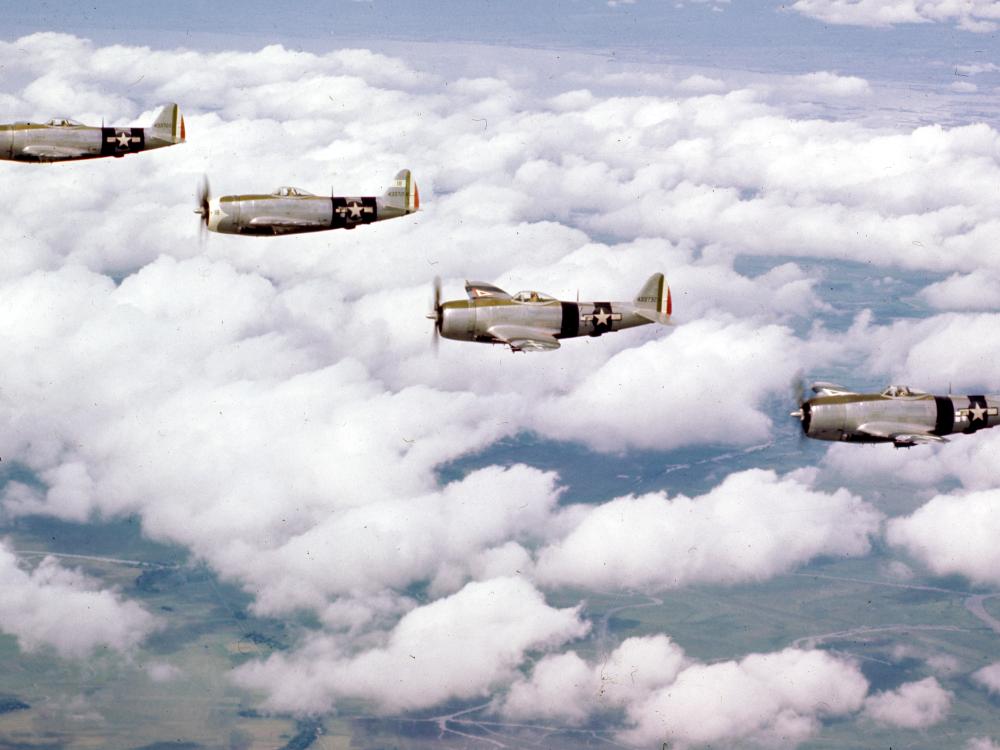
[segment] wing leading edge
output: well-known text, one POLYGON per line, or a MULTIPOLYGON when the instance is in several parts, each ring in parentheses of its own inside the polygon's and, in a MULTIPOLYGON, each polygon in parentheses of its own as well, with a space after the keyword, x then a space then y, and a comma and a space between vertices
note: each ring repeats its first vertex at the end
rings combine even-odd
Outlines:
POLYGON ((931 433, 926 426, 917 424, 885 423, 872 422, 860 425, 857 429, 858 432, 874 437, 889 440, 898 445, 912 445, 917 443, 948 442, 946 438, 931 433))
POLYGON ((83 150, 74 148, 51 145, 45 145, 37 144, 28 146, 23 149, 23 153, 35 158, 65 159, 89 155, 95 155, 83 150))
POLYGON ((559 342, 549 330, 545 329, 503 324, 493 326, 487 329, 487 333, 499 342, 510 346, 513 351, 548 351, 560 348, 559 342))

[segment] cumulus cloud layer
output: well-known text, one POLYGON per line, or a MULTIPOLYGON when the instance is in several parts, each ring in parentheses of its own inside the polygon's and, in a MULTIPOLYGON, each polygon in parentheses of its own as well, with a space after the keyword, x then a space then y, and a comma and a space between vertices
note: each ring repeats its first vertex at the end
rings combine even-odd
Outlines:
POLYGON ((27 652, 49 645, 62 657, 85 658, 100 648, 124 652, 133 648, 156 628, 156 619, 138 604, 128 600, 115 591, 100 588, 99 582, 76 570, 65 568, 54 557, 46 556, 32 571, 25 570, 8 544, 0 542, 0 625, 0 630, 17 638, 19 646, 27 652))
POLYGON ((980 684, 993 694, 1000 694, 1000 660, 984 667, 973 673, 972 677, 974 681, 980 684))
POLYGON ((242 685, 256 688, 268 695, 266 704, 273 709, 296 711, 328 711, 339 697, 359 697, 374 701, 386 712, 430 707, 449 699, 482 697, 513 679, 517 667, 525 660, 527 650, 549 650, 584 635, 589 628, 574 609, 558 609, 548 606, 539 592, 521 578, 499 578, 468 584, 459 592, 408 612, 388 635, 384 644, 352 654, 340 639, 329 636, 315 636, 293 655, 274 654, 265 662, 251 663, 234 671, 234 678, 242 685))
POLYGON ((817 732, 822 718, 852 713, 862 705, 868 684, 856 665, 821 651, 786 650, 774 653, 750 655, 740 660, 694 665, 683 670, 673 682, 654 691, 646 700, 633 704, 627 712, 635 727, 622 735, 628 742, 648 746, 666 739, 681 748, 711 744, 729 744, 736 741, 775 745, 795 746, 817 732))
MULTIPOLYGON (((828 257, 963 273, 974 262, 993 268, 997 132, 986 125, 905 130, 789 116, 782 103, 804 94, 843 101, 872 96, 866 80, 819 71, 761 87, 734 86, 723 78, 655 71, 631 78, 594 66, 554 93, 529 71, 444 79, 412 63, 358 49, 314 55, 273 47, 246 54, 97 46, 73 37, 43 34, 0 45, 3 108, 17 118, 64 114, 92 122, 139 121, 164 100, 178 100, 187 113, 189 144, 122 160, 45 168, 7 164, 0 197, 17 221, 0 226, 0 348, 0 454, 34 472, 41 483, 10 483, 0 499, 6 516, 47 514, 78 522, 135 513, 151 537, 184 545, 221 575, 246 587, 260 614, 313 613, 320 623, 292 651, 241 667, 235 677, 282 711, 323 711, 350 697, 392 712, 496 695, 512 685, 505 711, 581 721, 590 708, 568 715, 554 695, 593 696, 594 665, 561 648, 588 631, 578 609, 550 606, 541 592, 569 586, 642 588, 762 580, 822 555, 865 555, 881 517, 848 491, 819 491, 808 476, 744 471, 697 499, 660 493, 563 508, 557 475, 526 466, 486 467, 443 485, 439 467, 525 431, 607 452, 768 441, 774 429, 765 406, 802 367, 868 353, 817 326, 805 341, 794 330, 819 310, 818 277, 792 261, 739 272, 736 255, 828 257), (500 349, 444 342, 437 360, 429 352, 428 296, 433 275, 456 297, 469 276, 584 299, 627 299, 658 269, 673 285, 676 324, 569 342, 556 355, 517 358, 500 349), (201 173, 210 171, 217 193, 269 189, 282 182, 344 193, 377 191, 403 165, 414 169, 426 202, 420 215, 348 233, 254 240, 216 236, 198 245, 191 193, 201 173), (120 95, 123 67, 142 79, 120 95), (541 653, 530 681, 519 675, 541 653)), ((630 717, 634 741, 672 735, 678 743, 810 736, 824 717, 856 710, 865 688, 855 666, 829 655, 791 650, 719 664, 687 664, 677 646, 660 637, 621 644, 598 678, 605 705, 630 717), (723 709, 696 708, 706 695, 725 696, 723 709)), ((904 331, 909 347, 876 360, 876 367, 926 369, 940 363, 913 344, 919 335, 945 338, 970 321, 945 317, 904 331)), ((128 628, 107 640, 126 648, 150 626, 110 593, 128 628)), ((885 347, 904 330, 860 321, 857 328, 885 347)), ((177 676, 151 666, 152 680, 177 676)), ((960 364, 983 368, 971 353, 960 364)))
POLYGON ((875 694, 866 699, 864 705, 864 714, 874 721, 881 724, 911 729, 923 729, 941 721, 947 716, 954 695, 942 687, 934 677, 929 677, 922 680, 901 685, 898 689, 875 694))
POLYGON ((861 707, 869 686, 855 663, 822 652, 791 649, 769 654, 752 654, 740 660, 706 664, 691 659, 666 636, 627 639, 604 660, 590 664, 573 652, 542 658, 529 675, 515 681, 501 707, 503 715, 522 720, 539 716, 576 724, 603 713, 624 711, 622 739, 639 747, 664 742, 681 749, 711 743, 750 742, 791 746, 812 736, 820 726, 820 718, 852 714, 861 707))
POLYGON ((575 585, 593 588, 616 587, 647 589, 671 588, 698 582, 735 582, 764 579, 789 570, 819 555, 864 556, 869 550, 869 537, 878 531, 881 514, 845 489, 829 494, 813 490, 807 482, 793 476, 779 478, 773 471, 753 470, 731 475, 707 495, 693 499, 682 496, 669 500, 663 493, 617 499, 589 511, 566 537, 540 551, 537 569, 538 579, 551 585, 575 585))
POLYGON ((908 516, 892 519, 888 522, 886 535, 890 544, 901 547, 938 575, 958 574, 966 576, 976 583, 1000 583, 1000 554, 995 543, 1000 530, 1000 513, 997 509, 1000 502, 1000 490, 985 490, 961 495, 938 495, 908 516))
POLYGON ((797 0, 791 5, 792 9, 827 23, 866 26, 891 26, 897 24, 937 22, 952 22, 963 30, 981 33, 994 31, 1000 18, 1000 8, 994 0, 965 0, 958 2, 951 0, 797 0))

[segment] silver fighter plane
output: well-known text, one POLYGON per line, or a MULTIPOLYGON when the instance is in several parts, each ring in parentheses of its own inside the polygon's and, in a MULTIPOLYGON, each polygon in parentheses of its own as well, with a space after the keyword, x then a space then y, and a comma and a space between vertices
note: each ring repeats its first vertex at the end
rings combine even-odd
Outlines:
POLYGON ((419 208, 419 190, 408 169, 397 172, 392 184, 384 195, 375 197, 354 197, 318 196, 298 188, 281 187, 269 194, 228 195, 212 200, 207 178, 203 183, 199 197, 199 208, 195 211, 202 216, 202 227, 218 233, 264 236, 320 231, 339 228, 352 229, 361 225, 403 216, 416 212, 419 208))
POLYGON ((0 126, 0 159, 33 162, 51 162, 90 159, 104 157, 122 157, 127 154, 174 145, 185 142, 185 125, 177 104, 168 104, 157 112, 151 127, 105 127, 87 126, 70 119, 56 118, 42 124, 23 122, 0 126))
POLYGON ((948 442, 944 436, 954 433, 971 433, 1000 424, 1000 396, 956 395, 937 396, 902 385, 891 385, 880 393, 856 393, 830 383, 818 382, 811 387, 817 396, 801 402, 800 409, 790 414, 800 419, 803 432, 807 437, 824 440, 864 443, 891 443, 896 447, 911 447, 919 443, 948 442))
POLYGON ((561 339, 582 336, 599 336, 609 332, 651 323, 669 324, 672 311, 671 295, 662 273, 656 273, 649 278, 632 302, 565 302, 536 291, 522 291, 513 296, 491 284, 479 282, 466 282, 467 300, 440 302, 440 281, 435 279, 433 310, 426 316, 435 321, 435 346, 438 335, 450 339, 507 345, 514 351, 545 351, 559 348, 561 339))

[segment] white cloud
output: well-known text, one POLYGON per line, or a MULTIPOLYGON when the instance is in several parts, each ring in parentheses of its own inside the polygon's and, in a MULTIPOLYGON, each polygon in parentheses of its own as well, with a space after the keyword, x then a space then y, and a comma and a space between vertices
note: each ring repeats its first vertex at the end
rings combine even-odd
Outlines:
POLYGON ((662 493, 616 499, 584 513, 578 525, 565 537, 540 551, 536 576, 547 585, 578 585, 593 588, 618 587, 654 590, 702 582, 725 583, 764 579, 794 568, 819 555, 857 556, 869 553, 869 537, 878 531, 881 516, 876 510, 843 489, 831 494, 814 490, 807 476, 777 476, 774 472, 756 469, 729 475, 724 482, 704 496, 668 498, 662 493))
POLYGON ((1000 660, 984 667, 978 670, 972 674, 972 679, 983 686, 991 693, 1000 695, 1000 660))
POLYGON ((957 81, 950 84, 949 89, 957 93, 974 93, 978 91, 978 86, 973 83, 965 81, 957 81))
POLYGON ((960 64, 955 66, 955 73, 959 75, 965 75, 972 76, 1000 71, 1000 66, 994 63, 970 63, 966 64, 960 64))
POLYGON ((540 433, 564 440, 586 435, 586 442, 601 450, 614 451, 630 447, 664 450, 686 444, 717 442, 734 442, 747 445, 767 440, 772 423, 758 406, 768 394, 787 390, 787 384, 800 365, 790 353, 796 349, 791 331, 783 327, 701 320, 678 327, 670 336, 619 352, 602 367, 582 375, 572 390, 539 406, 534 420, 540 433))
POLYGON ((970 273, 963 274, 955 273, 944 280, 925 287, 918 295, 929 305, 940 310, 977 311, 995 310, 996 300, 1000 298, 1000 278, 993 271, 977 270, 970 273))
POLYGON ((517 721, 545 720, 579 724, 599 718, 612 726, 621 725, 620 738, 631 745, 646 746, 666 741, 671 747, 685 748, 707 744, 726 746, 744 742, 769 746, 793 746, 815 734, 824 718, 849 715, 862 707, 868 684, 855 663, 820 651, 789 649, 780 652, 748 655, 740 660, 705 664, 692 659, 663 635, 628 639, 605 658, 587 662, 574 652, 547 656, 536 663, 529 675, 517 679, 499 707, 502 714, 517 721))
POLYGON ((953 676, 961 670, 961 662, 955 657, 948 654, 936 654, 928 656, 926 660, 928 666, 934 673, 944 676, 953 676))
POLYGON ((929 677, 922 680, 903 684, 897 689, 872 695, 865 700, 864 715, 879 724, 911 729, 921 729, 931 726, 944 720, 951 706, 953 694, 941 687, 936 678, 929 677))
POLYGON ((717 93, 725 90, 726 88, 724 81, 701 74, 694 74, 684 79, 678 83, 678 89, 685 92, 700 93, 717 93))
POLYGON ((938 495, 908 516, 891 519, 887 525, 886 538, 890 544, 903 548, 937 575, 957 574, 966 576, 976 583, 1000 583, 1000 552, 994 542, 1000 532, 1000 513, 997 509, 1000 498, 1000 490, 995 489, 969 493, 964 495, 938 495))
POLYGON ((452 698, 480 698, 513 681, 528 650, 551 650, 586 634, 589 626, 579 618, 578 609, 556 609, 547 605, 541 594, 523 579, 502 578, 468 584, 457 593, 406 613, 387 637, 383 645, 352 654, 345 651, 342 643, 332 636, 315 636, 292 655, 274 654, 265 661, 248 663, 233 672, 237 683, 266 693, 266 705, 274 710, 327 711, 341 696, 373 700, 383 712, 391 712, 430 707, 452 698))
POLYGON ((543 719, 557 720, 571 724, 581 724, 589 718, 595 694, 600 689, 594 684, 593 668, 573 651, 551 656, 546 656, 533 666, 530 680, 524 676, 512 685, 502 707, 504 714, 516 719, 538 720, 543 719))
POLYGON ((547 656, 535 664, 529 677, 521 677, 511 687, 500 708, 504 715, 519 720, 551 719, 574 724, 583 723, 594 714, 617 708, 623 708, 648 698, 651 691, 673 682, 682 668, 688 663, 683 651, 665 635, 627 638, 606 658, 592 665, 573 652, 547 656))
POLYGON ((21 567, 17 557, 7 542, 0 541, 0 587, 4 591, 0 601, 0 631, 15 636, 21 649, 31 652, 47 645, 64 658, 85 658, 101 648, 124 652, 131 650, 156 628, 157 620, 137 603, 127 600, 117 591, 99 588, 99 582, 76 570, 62 567, 54 557, 47 556, 30 572, 21 567))
MULTIPOLYGON (((1000 430, 979 431, 972 435, 956 434, 949 437, 949 444, 920 449, 920 461, 914 461, 912 452, 893 450, 856 451, 856 446, 832 445, 823 460, 824 467, 832 469, 840 479, 863 480, 867 475, 892 476, 895 482, 905 482, 915 487, 932 487, 938 483, 949 479, 957 481, 965 488, 971 490, 989 489, 996 485, 996 478, 990 467, 991 458, 1000 446, 1000 430)), ((947 387, 937 389, 937 393, 946 393, 947 387)))
POLYGON ((1000 315, 993 313, 946 313, 919 320, 901 320, 886 326, 869 326, 858 332, 867 339, 862 343, 872 351, 866 366, 871 373, 888 372, 895 382, 908 382, 923 389, 938 388, 950 384, 957 389, 972 387, 1000 389, 1000 379, 987 364, 1000 352, 1000 344, 995 343, 987 332, 993 330, 1000 320, 1000 315))
POLYGON ((818 71, 797 76, 792 81, 801 84, 801 93, 807 97, 811 94, 828 97, 850 97, 867 96, 872 93, 870 85, 865 79, 855 76, 844 76, 831 71, 818 71))
POLYGON ((867 682, 855 664, 821 651, 786 650, 774 653, 749 655, 740 660, 694 665, 682 670, 676 680, 652 693, 648 699, 630 706, 627 712, 635 727, 623 734, 625 741, 648 747, 666 740, 675 747, 686 748, 707 745, 732 746, 735 741, 766 745, 793 746, 813 736, 819 729, 822 718, 849 714, 860 709, 868 687, 867 682))
POLYGON ((952 0, 797 0, 790 6, 794 10, 827 23, 864 26, 882 27, 900 24, 937 22, 952 23, 963 30, 981 33, 987 33, 995 30, 1000 19, 1000 6, 993 0, 965 0, 959 3, 952 0))
MULTIPOLYGON (((140 122, 160 102, 176 98, 187 112, 188 144, 135 158, 41 169, 12 164, 0 196, 17 222, 0 226, 0 348, 0 456, 35 473, 42 485, 10 483, 1 500, 6 517, 40 513, 80 522, 137 513, 148 537, 178 544, 251 593, 260 614, 308 610, 322 623, 300 647, 240 671, 247 684, 265 685, 272 706, 317 711, 346 696, 373 700, 387 710, 491 693, 516 680, 529 650, 555 650, 585 630, 575 611, 549 608, 527 582, 500 584, 493 600, 481 588, 498 576, 562 585, 573 577, 554 563, 576 557, 596 519, 622 509, 631 525, 665 517, 683 543, 663 572, 653 542, 635 550, 614 585, 673 585, 673 580, 761 580, 821 554, 865 554, 879 514, 848 493, 816 491, 803 476, 738 475, 700 498, 619 498, 603 506, 559 509, 556 475, 524 466, 488 467, 442 487, 439 468, 525 431, 606 451, 765 442, 773 431, 764 403, 786 389, 791 372, 849 346, 832 334, 816 345, 793 334, 798 319, 821 310, 816 275, 793 263, 737 272, 736 254, 832 257, 944 270, 989 266, 995 233, 996 133, 990 126, 875 129, 857 123, 792 117, 783 101, 868 96, 866 81, 825 72, 744 89, 719 72, 669 75, 652 65, 626 86, 596 63, 559 92, 538 71, 512 71, 505 57, 489 75, 439 77, 410 62, 358 49, 317 55, 280 48, 212 54, 100 46, 64 35, 40 34, 0 45, 4 110, 18 118, 65 114, 93 122, 140 122), (490 347, 443 342, 437 360, 429 354, 428 292, 435 273, 454 294, 468 276, 590 299, 627 298, 657 269, 673 283, 677 325, 567 342, 557 355, 520 358, 490 347), (199 246, 191 197, 200 173, 210 171, 216 194, 294 184, 316 191, 377 191, 400 166, 413 167, 426 201, 420 215, 354 232, 259 240, 213 236, 199 246), (426 659, 414 664, 409 651, 447 645, 415 633, 423 622, 468 642, 467 659, 438 663, 425 688, 426 659), (721 524, 730 536, 752 535, 752 547, 723 547, 701 537, 721 524), (754 518, 750 500, 810 523, 793 537, 791 520, 754 518), (449 630, 454 616, 480 623, 477 632, 449 630), (412 583, 427 584, 423 607, 405 592, 412 583), (122 95, 121 69, 144 76, 122 95), (675 518, 683 505, 706 513, 694 521, 675 518), (58 213, 38 196, 60 195, 58 213), (493 601, 525 616, 521 624, 493 601)), ((814 711, 792 721, 793 734, 812 731, 814 711)), ((765 710, 758 736, 781 723, 765 710)))
POLYGON ((466 478, 428 495, 368 502, 357 507, 341 509, 324 519, 316 519, 303 532, 288 536, 280 546, 261 552, 238 551, 239 557, 229 561, 233 569, 242 568, 242 577, 261 588, 255 607, 259 612, 272 614, 306 607, 320 611, 329 597, 336 595, 374 595, 386 588, 400 590, 417 581, 432 580, 432 593, 445 595, 461 587, 471 575, 487 578, 500 574, 531 574, 531 560, 519 543, 531 544, 551 533, 552 517, 559 494, 553 474, 522 466, 508 468, 490 467, 470 473, 466 478))
POLYGON ((965 746, 965 750, 1000 750, 1000 745, 988 737, 978 737, 976 738, 970 738, 965 746))

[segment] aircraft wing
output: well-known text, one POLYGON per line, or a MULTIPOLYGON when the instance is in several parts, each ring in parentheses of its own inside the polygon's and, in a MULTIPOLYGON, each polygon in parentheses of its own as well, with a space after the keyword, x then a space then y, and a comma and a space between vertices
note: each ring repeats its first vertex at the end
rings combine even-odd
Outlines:
POLYGON ((259 216, 252 219, 248 222, 249 226, 261 228, 272 228, 279 229, 284 228, 295 229, 309 227, 329 227, 329 222, 317 221, 280 216, 273 217, 259 216))
POLYGON ((277 235, 309 229, 325 229, 330 228, 329 222, 313 221, 281 216, 272 217, 258 216, 248 221, 248 226, 255 230, 270 231, 277 235))
POLYGON ((861 424, 856 431, 872 436, 891 440, 896 443, 905 444, 940 442, 949 442, 945 438, 931 433, 926 425, 895 423, 883 423, 874 422, 861 424))
POLYGON ((26 146, 22 152, 32 157, 43 159, 48 158, 56 159, 61 158, 71 158, 88 155, 95 155, 82 149, 63 146, 40 144, 26 146))
POLYGON ((544 351, 557 349, 561 346, 550 330, 541 328, 513 325, 501 325, 492 326, 486 330, 496 340, 508 345, 515 351, 544 351))

